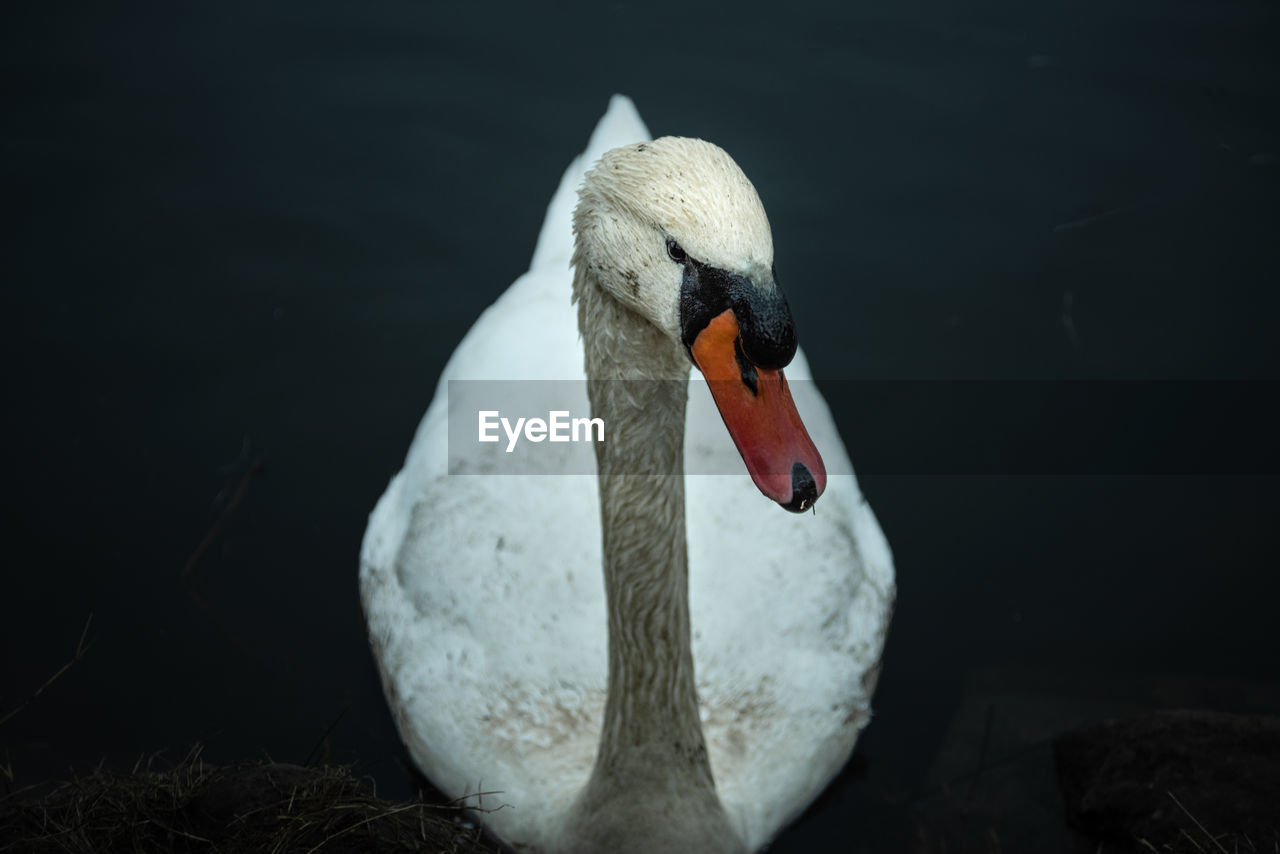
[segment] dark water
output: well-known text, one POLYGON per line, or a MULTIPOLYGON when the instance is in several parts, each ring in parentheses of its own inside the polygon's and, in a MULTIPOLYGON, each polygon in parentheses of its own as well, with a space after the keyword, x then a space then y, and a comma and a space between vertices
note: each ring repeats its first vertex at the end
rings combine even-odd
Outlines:
MULTIPOLYGON (((1280 166, 1280 16, 1274 3, 1196 2, 797 4, 720 11, 626 3, 543 9, 394 3, 42 4, 4 10, 3 308, 9 462, 4 499, 7 581, 0 605, 1 703, 11 710, 69 658, 91 611, 89 654, 0 729, 0 745, 20 780, 205 742, 207 758, 304 760, 339 716, 322 751, 372 773, 387 796, 409 793, 405 762, 365 644, 355 582, 365 515, 401 461, 445 359, 478 313, 526 267, 547 200, 615 90, 632 95, 652 131, 710 138, 730 150, 759 189, 773 222, 780 274, 817 376, 845 380, 1279 379, 1280 166)), ((1280 712, 1274 605, 1280 596, 1277 477, 1159 475, 873 475, 862 482, 897 555, 900 597, 873 720, 845 777, 772 850, 801 851, 834 839, 892 852, 941 826, 964 840, 1062 839, 1045 739, 1097 715, 1181 705, 1280 712)), ((838 404, 837 421, 856 434, 854 407, 838 404)))

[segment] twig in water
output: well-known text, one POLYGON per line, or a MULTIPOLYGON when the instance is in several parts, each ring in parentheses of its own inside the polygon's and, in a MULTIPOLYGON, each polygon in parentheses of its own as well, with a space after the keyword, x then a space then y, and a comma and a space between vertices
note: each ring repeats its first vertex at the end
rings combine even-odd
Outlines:
POLYGON ((313 759, 316 758, 323 745, 326 743, 330 735, 345 715, 350 708, 350 703, 343 707, 322 733, 319 739, 308 754, 303 764, 306 767, 311 767, 313 759))
POLYGON ((1052 230, 1054 233, 1083 228, 1114 216, 1127 213, 1152 205, 1154 201, 1146 201, 1107 210, 1054 226, 1052 230))
POLYGON ((0 718, 0 727, 6 723, 29 705, 68 670, 83 658, 92 644, 86 642, 87 634, 92 622, 93 615, 91 611, 83 628, 73 657, 43 683, 24 701, 0 718))
POLYGON ((182 575, 185 579, 193 573, 195 567, 216 539, 232 514, 237 508, 247 491, 252 478, 265 472, 265 461, 259 456, 241 478, 232 496, 202 540, 185 564, 182 575))
POLYGON ((194 573, 196 566, 216 540, 232 515, 238 507, 246 494, 252 479, 265 471, 265 461, 259 456, 241 478, 233 494, 205 535, 184 566, 181 577, 188 581, 188 595, 202 613, 221 629, 230 642, 246 655, 250 654, 248 647, 218 619, 199 593, 194 573))

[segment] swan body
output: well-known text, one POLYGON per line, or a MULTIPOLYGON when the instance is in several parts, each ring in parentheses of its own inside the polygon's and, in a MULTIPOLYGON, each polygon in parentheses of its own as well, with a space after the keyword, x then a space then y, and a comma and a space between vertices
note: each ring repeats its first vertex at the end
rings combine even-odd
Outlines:
POLYGON ((829 410, 813 388, 802 352, 785 367, 800 415, 831 472, 816 515, 783 513, 754 485, 698 371, 683 397, 691 364, 674 307, 681 269, 663 254, 662 234, 704 262, 771 278, 772 241, 754 190, 723 152, 703 142, 665 139, 653 142, 630 101, 616 95, 584 153, 569 166, 548 211, 531 266, 475 323, 447 364, 406 459, 371 515, 361 552, 360 587, 372 646, 398 729, 416 763, 442 791, 480 809, 488 827, 517 852, 757 850, 800 813, 842 767, 866 721, 894 596, 893 561, 876 519, 861 495, 829 410), (448 472, 450 380, 576 380, 571 412, 608 411, 624 432, 598 450, 600 471, 576 474, 448 472), (663 378, 654 400, 636 401, 613 385, 582 382, 602 379, 663 378), (663 454, 688 468, 720 474, 613 476, 627 465, 658 465, 663 454))

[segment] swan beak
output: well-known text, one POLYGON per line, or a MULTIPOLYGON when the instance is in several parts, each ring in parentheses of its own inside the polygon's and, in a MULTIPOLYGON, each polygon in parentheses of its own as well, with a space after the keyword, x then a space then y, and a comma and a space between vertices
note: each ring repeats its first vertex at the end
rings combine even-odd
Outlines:
POLYGON ((704 375, 721 416, 753 480, 762 493, 788 510, 799 513, 810 509, 825 489, 826 473, 821 457, 801 421, 781 369, 763 369, 751 363, 742 352, 737 319, 731 308, 713 318, 695 339, 690 351, 695 363, 704 375))

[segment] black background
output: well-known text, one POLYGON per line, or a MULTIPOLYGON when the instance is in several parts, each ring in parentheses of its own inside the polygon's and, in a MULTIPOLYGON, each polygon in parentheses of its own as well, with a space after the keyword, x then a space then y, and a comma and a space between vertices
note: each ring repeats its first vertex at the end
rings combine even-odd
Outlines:
MULTIPOLYGON (((780 274, 818 380, 1277 380, 1280 150, 1280 14, 1267 2, 744 4, 716 9, 644 3, 533 5, 324 2, 7 5, 3 15, 3 333, 8 461, 3 505, 6 581, 0 603, 0 705, 10 711, 68 659, 91 611, 90 652, 0 730, 0 745, 20 782, 166 749, 177 758, 198 739, 213 762, 263 755, 300 763, 340 715, 321 752, 375 776, 383 795, 407 796, 409 777, 365 642, 356 589, 357 551, 368 511, 399 465, 445 360, 479 312, 526 268, 549 196, 616 90, 631 95, 654 134, 701 136, 726 147, 756 184, 772 220, 780 274)), ((1101 714, 1178 705, 1280 712, 1275 616, 1280 498, 1272 475, 878 474, 861 479, 898 560, 899 599, 875 711, 850 773, 771 850, 802 851, 823 840, 863 840, 867 850, 900 850, 925 813, 960 814, 940 787, 978 769, 1013 766, 1055 732, 1101 714)), ((1034 811, 993 798, 966 834, 1034 811)), ((845 438, 857 435, 857 400, 835 399, 845 438)), ((1048 827, 1057 809, 1048 795, 1038 802, 1048 827)))

